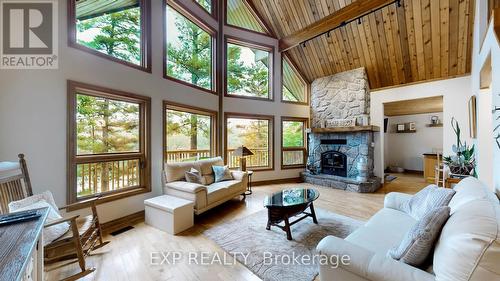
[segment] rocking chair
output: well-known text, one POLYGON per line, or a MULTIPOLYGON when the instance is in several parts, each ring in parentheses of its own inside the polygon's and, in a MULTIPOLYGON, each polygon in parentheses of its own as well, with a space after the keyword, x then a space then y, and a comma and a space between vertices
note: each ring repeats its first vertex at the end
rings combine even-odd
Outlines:
MULTIPOLYGON (((60 219, 46 224, 44 228, 64 223, 69 223, 69 229, 65 234, 44 246, 44 260, 46 264, 71 259, 77 259, 64 265, 78 261, 81 272, 66 278, 62 280, 76 280, 85 276, 95 271, 95 268, 87 268, 85 258, 94 250, 102 247, 109 243, 109 241, 104 242, 97 212, 96 205, 97 198, 92 199, 58 208, 60 210, 66 210, 74 208, 78 206, 90 206, 92 214, 88 216, 80 218, 78 215, 60 219)), ((33 195, 31 184, 25 159, 23 154, 19 154, 19 163, 11 162, 0 162, 0 214, 8 213, 8 207, 9 203, 27 198, 33 195)))

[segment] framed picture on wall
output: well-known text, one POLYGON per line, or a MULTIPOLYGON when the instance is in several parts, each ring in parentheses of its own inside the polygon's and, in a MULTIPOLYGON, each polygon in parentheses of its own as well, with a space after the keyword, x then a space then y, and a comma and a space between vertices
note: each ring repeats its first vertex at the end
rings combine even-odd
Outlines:
POLYGON ((475 96, 471 96, 471 99, 470 97, 468 106, 469 114, 469 123, 470 137, 472 138, 476 138, 477 136, 477 119, 476 102, 476 98, 475 96))

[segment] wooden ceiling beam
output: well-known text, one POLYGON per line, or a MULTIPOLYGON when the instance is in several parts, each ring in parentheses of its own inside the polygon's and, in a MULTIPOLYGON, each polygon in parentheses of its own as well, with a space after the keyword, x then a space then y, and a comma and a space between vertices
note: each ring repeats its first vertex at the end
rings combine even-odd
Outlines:
POLYGON ((346 6, 314 23, 298 31, 279 40, 279 51, 282 52, 293 48, 301 43, 324 33, 346 22, 354 20, 358 17, 364 15, 395 1, 393 0, 358 0, 346 6))

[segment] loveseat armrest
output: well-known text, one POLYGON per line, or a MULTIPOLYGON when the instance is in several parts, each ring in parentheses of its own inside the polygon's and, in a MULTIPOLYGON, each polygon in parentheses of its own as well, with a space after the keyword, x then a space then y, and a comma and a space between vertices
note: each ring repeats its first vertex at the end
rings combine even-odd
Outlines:
POLYGON ((390 192, 385 196, 384 201, 384 206, 385 208, 389 208, 405 212, 403 207, 412 197, 412 195, 398 192, 390 192))
POLYGON ((340 238, 332 236, 327 236, 321 240, 317 247, 319 254, 324 255, 331 261, 330 257, 336 257, 334 260, 339 262, 336 264, 320 264, 320 280, 335 280, 334 278, 338 276, 356 276, 355 280, 392 281, 435 281, 435 276, 429 273, 401 262, 392 259, 382 254, 373 252, 360 246, 340 238), (345 262, 341 262, 343 257, 345 262))
POLYGON ((173 181, 175 182, 170 182, 165 184, 165 187, 168 188, 174 189, 180 191, 190 193, 196 193, 202 191, 206 191, 206 187, 200 184, 187 182, 181 181, 173 181))

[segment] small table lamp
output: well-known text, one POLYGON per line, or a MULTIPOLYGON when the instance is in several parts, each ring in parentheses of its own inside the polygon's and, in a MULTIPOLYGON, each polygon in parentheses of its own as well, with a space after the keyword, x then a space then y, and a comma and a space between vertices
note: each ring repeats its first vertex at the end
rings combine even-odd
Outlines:
POLYGON ((254 155, 249 149, 244 146, 241 146, 236 149, 233 154, 235 156, 240 157, 240 170, 242 171, 246 171, 246 157, 249 156, 254 155))

